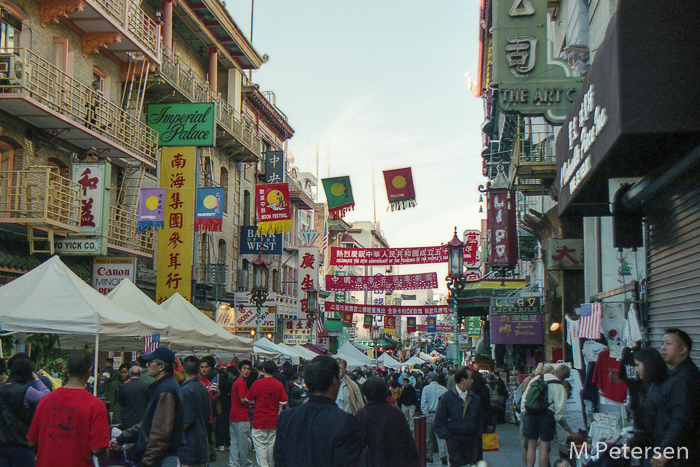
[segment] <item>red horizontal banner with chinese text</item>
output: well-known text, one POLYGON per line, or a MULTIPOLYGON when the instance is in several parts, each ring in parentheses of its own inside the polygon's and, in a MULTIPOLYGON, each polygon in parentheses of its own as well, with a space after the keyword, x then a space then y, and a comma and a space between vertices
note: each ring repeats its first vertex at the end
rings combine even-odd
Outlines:
POLYGON ((432 272, 430 273, 387 276, 346 276, 326 275, 326 279, 325 286, 327 291, 373 291, 426 289, 437 288, 437 273, 432 272))
MULTIPOLYGON (((442 325, 438 325, 436 328, 436 332, 441 333, 449 333, 454 332, 454 328, 451 326, 442 325)), ((418 324, 416 327, 417 331, 422 331, 427 332, 427 324, 418 324)), ((459 332, 461 333, 465 333, 468 331, 464 330, 460 330, 459 332)))
MULTIPOLYGON (((447 262, 447 246, 438 246, 436 247, 398 248, 370 248, 366 249, 358 248, 345 248, 331 247, 331 253, 330 264, 335 266, 358 265, 404 265, 438 263, 447 262)), ((464 259, 469 259, 467 254, 464 259)))
POLYGON ((452 312, 447 305, 417 306, 400 306, 350 304, 326 301, 325 304, 325 312, 352 313, 382 315, 386 315, 390 316, 399 315, 413 316, 426 315, 451 314, 452 312))

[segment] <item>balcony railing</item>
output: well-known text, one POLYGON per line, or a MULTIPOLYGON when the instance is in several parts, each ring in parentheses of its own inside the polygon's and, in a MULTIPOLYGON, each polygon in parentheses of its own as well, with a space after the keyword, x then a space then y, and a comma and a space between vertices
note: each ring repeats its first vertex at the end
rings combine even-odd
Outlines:
POLYGON ((112 18, 125 29, 149 51, 152 55, 157 55, 157 50, 159 39, 159 28, 156 22, 139 7, 139 3, 134 0, 92 0, 98 5, 112 18))
POLYGON ((108 243, 115 246, 151 255, 153 254, 153 241, 154 235, 153 231, 148 231, 140 234, 136 234, 137 220, 137 213, 110 204, 109 230, 108 233, 108 243))
POLYGON ((127 29, 136 39, 141 41, 148 51, 157 56, 160 33, 160 29, 157 23, 143 10, 139 7, 139 3, 133 0, 127 0, 127 29))
POLYGON ((104 98, 101 93, 75 80, 29 49, 19 48, 17 49, 5 49, 0 55, 0 64, 6 63, 8 71, 0 74, 0 92, 26 93, 28 97, 44 105, 75 122, 97 133, 138 156, 155 167, 157 158, 158 136, 156 132, 117 105, 104 98))
POLYGON ((514 141, 509 170, 509 179, 523 194, 542 194, 552 183, 556 175, 556 158, 554 152, 554 136, 550 125, 535 125, 519 123, 514 141))
POLYGON ((49 167, 30 167, 24 170, 0 171, 0 223, 13 223, 49 226, 59 230, 70 232, 80 232, 80 186, 68 178, 60 176, 49 167))
POLYGON ((194 71, 181 60, 178 54, 173 54, 167 47, 162 47, 160 72, 160 76, 192 102, 215 102, 215 110, 218 123, 229 133, 235 137, 254 154, 259 158, 262 150, 261 138, 255 132, 251 125, 241 119, 239 114, 219 93, 212 90, 207 82, 203 81, 194 71))

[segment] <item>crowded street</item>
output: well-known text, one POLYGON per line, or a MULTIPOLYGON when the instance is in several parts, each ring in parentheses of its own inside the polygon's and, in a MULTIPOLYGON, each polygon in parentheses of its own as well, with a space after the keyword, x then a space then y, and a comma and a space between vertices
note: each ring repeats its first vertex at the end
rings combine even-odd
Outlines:
POLYGON ((0 467, 700 467, 700 49, 700 2, 691 0, 264 0, 14 0, 0 2, 0 467))

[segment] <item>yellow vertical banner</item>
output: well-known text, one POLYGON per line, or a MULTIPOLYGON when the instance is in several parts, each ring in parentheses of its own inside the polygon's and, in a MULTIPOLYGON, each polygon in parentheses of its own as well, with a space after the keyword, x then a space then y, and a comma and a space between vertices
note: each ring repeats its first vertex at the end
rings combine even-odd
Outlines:
POLYGON ((158 231, 158 244, 156 300, 160 304, 178 291, 186 300, 191 300, 194 229, 194 215, 196 183, 196 147, 161 147, 161 163, 160 188, 166 188, 166 197, 164 209, 164 227, 158 231))

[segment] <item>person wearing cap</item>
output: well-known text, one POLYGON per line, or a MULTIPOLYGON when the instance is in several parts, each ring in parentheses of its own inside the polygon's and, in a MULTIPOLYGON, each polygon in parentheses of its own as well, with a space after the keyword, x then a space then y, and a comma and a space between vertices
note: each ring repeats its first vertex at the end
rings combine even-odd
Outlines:
POLYGON ((141 467, 178 467, 178 450, 183 440, 183 397, 179 386, 174 376, 175 355, 172 350, 164 347, 158 347, 154 352, 140 356, 140 360, 146 363, 147 373, 156 380, 151 384, 148 405, 142 422, 127 429, 111 441, 110 445, 111 449, 121 449, 122 444, 135 442, 137 451, 142 454, 141 461, 141 467))
POLYGON ((426 454, 430 462, 432 462, 432 452, 438 452, 443 464, 447 464, 447 454, 446 441, 437 437, 434 432, 435 416, 439 399, 447 390, 444 386, 440 385, 437 381, 437 373, 431 370, 426 377, 429 382, 429 384, 423 388, 421 399, 421 410, 423 414, 427 416, 426 423, 426 433, 427 437, 426 448, 426 454))
POLYGON ((101 94, 101 81, 97 79, 92 82, 91 87, 87 91, 85 104, 86 110, 86 126, 91 129, 97 129, 98 123, 98 107, 100 106, 101 94))

